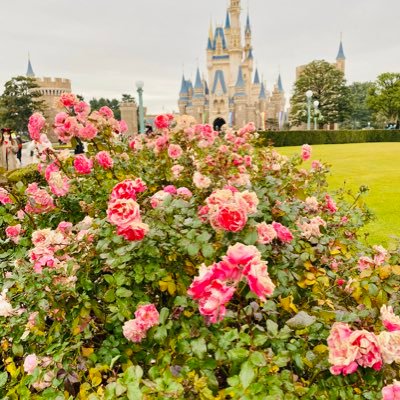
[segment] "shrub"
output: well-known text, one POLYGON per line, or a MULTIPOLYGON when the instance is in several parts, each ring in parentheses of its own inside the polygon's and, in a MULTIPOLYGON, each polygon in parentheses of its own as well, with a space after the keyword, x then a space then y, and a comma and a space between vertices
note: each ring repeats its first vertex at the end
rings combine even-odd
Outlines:
MULTIPOLYGON (((386 356, 384 344, 376 343, 387 335, 386 328, 397 329, 397 319, 390 306, 382 308, 382 322, 378 314, 382 306, 399 304, 399 252, 376 247, 370 250, 357 240, 357 232, 369 218, 359 203, 360 193, 349 204, 340 192, 334 200, 326 191, 327 166, 316 162, 311 170, 303 170, 300 154, 288 159, 271 148, 254 149, 254 127, 251 123, 237 132, 215 133, 209 125, 194 125, 189 116, 172 122, 170 115, 156 117, 157 131, 153 136, 122 137, 122 126, 107 108, 85 115, 86 105, 67 93, 60 99, 69 115, 57 115, 56 129, 62 139, 91 134, 88 154, 78 157, 45 149, 41 170, 47 184, 20 184, 1 192, 0 218, 6 228, 1 238, 0 269, 3 278, 0 302, 0 331, 3 365, 0 370, 0 393, 3 398, 92 399, 326 399, 379 399, 382 387, 398 375, 398 366, 386 356)), ((38 116, 33 117, 30 131, 39 138, 38 116)), ((394 341, 392 348, 396 361, 399 349, 394 341)), ((308 158, 311 150, 306 148, 302 156, 308 158)))

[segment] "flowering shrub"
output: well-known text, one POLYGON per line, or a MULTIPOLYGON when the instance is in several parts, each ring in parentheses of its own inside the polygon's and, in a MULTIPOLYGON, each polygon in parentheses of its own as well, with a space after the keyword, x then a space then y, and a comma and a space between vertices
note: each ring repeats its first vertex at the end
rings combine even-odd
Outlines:
POLYGON ((63 94, 58 102, 63 109, 55 118, 53 128, 63 142, 75 144, 77 139, 88 141, 88 153, 74 157, 67 151, 55 152, 47 144, 43 119, 37 113, 30 119, 29 132, 38 145, 42 180, 27 185, 22 182, 0 188, 0 292, 0 338, 1 342, 0 393, 4 399, 249 399, 254 400, 301 399, 395 399, 399 394, 400 322, 397 293, 400 281, 399 250, 365 246, 357 237, 370 216, 357 193, 350 203, 347 193, 328 194, 325 176, 330 170, 316 159, 309 170, 302 168, 302 161, 312 156, 308 145, 296 156, 288 159, 272 148, 254 148, 257 134, 252 123, 237 131, 214 132, 210 125, 196 125, 190 117, 160 116, 156 118, 157 131, 149 136, 126 137, 126 123, 117 121, 108 107, 93 112, 72 94, 63 94))

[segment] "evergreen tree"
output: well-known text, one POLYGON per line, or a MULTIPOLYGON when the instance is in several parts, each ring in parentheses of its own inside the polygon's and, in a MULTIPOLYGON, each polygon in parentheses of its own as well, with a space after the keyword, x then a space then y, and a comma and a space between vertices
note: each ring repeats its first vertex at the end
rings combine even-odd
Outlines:
POLYGON ((380 116, 385 118, 389 122, 395 122, 399 120, 400 114, 400 73, 384 73, 379 75, 369 92, 367 100, 368 105, 380 116))
POLYGON ((45 109, 45 102, 40 100, 41 94, 38 90, 38 86, 34 78, 23 76, 17 76, 6 82, 4 91, 0 98, 0 123, 2 127, 7 127, 17 132, 27 132, 27 126, 29 118, 34 112, 43 112, 45 109))
MULTIPOLYGON (((319 106, 318 123, 329 124, 342 121, 348 111, 348 100, 346 82, 343 73, 326 61, 322 60, 320 61, 314 61, 308 64, 294 85, 294 93, 291 99, 291 104, 290 121, 292 125, 298 125, 307 122, 307 101, 305 93, 309 90, 313 91, 312 104, 315 100, 319 100, 319 106)), ((311 105, 312 118, 314 117, 313 112, 313 106, 311 105)))

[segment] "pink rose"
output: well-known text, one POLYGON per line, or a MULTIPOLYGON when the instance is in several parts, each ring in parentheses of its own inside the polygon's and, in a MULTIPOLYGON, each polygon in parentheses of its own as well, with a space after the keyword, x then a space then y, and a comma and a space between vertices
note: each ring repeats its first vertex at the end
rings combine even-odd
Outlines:
POLYGON ((275 222, 273 222, 272 225, 277 234, 278 239, 285 243, 287 243, 293 240, 293 236, 289 229, 282 225, 282 224, 275 222))
POLYGON ((378 342, 384 364, 392 364, 393 362, 400 363, 400 331, 395 331, 391 332, 383 331, 378 336, 378 342))
POLYGON ((400 400, 400 382, 399 382, 395 380, 393 384, 383 387, 382 392, 382 400, 400 400))
POLYGON ((172 194, 172 195, 177 193, 177 190, 175 186, 173 185, 168 185, 163 188, 163 191, 167 193, 172 194))
POLYGON ((211 185, 211 180, 207 177, 201 174, 200 172, 196 171, 193 176, 193 182, 196 187, 200 189, 207 188, 211 185))
POLYGON ((178 145, 174 144, 170 144, 168 148, 168 155, 173 159, 177 159, 181 157, 183 153, 183 152, 182 148, 178 145))
POLYGON ((275 230, 271 224, 267 224, 263 222, 257 225, 258 240, 258 243, 264 244, 268 244, 272 242, 276 237, 277 239, 277 234, 275 230))
POLYGON ((74 162, 74 167, 76 172, 83 175, 90 174, 93 167, 93 161, 82 154, 80 154, 75 157, 74 162))
POLYGON ((108 203, 107 215, 108 221, 112 224, 117 226, 123 229, 125 228, 129 228, 132 223, 141 222, 141 219, 139 205, 132 199, 117 199, 108 203))
POLYGON ((302 150, 301 157, 303 161, 304 161, 308 160, 311 156, 311 146, 307 145, 309 144, 305 144, 302 146, 302 150))
POLYGON ((187 188, 185 187, 181 187, 177 189, 177 195, 187 198, 191 198, 193 196, 191 191, 187 188))
POLYGON ((169 127, 171 120, 171 119, 169 115, 159 115, 155 118, 154 122, 154 126, 155 125, 157 129, 164 129, 169 127))
POLYGON ((247 215, 244 209, 236 204, 228 204, 225 206, 220 207, 211 219, 211 223, 213 227, 221 229, 232 232, 238 232, 242 230, 245 226, 247 222, 247 215))
POLYGON ((37 141, 39 141, 41 132, 45 125, 46 121, 42 114, 40 113, 33 113, 29 119, 28 126, 28 130, 30 134, 31 139, 37 141))
POLYGON ((8 226, 5 230, 6 236, 11 239, 14 243, 18 243, 20 239, 20 235, 22 231, 21 224, 19 224, 12 226, 8 226))
POLYGON ((361 256, 363 257, 360 257, 357 264, 360 271, 367 269, 374 266, 374 262, 371 258, 366 256, 361 256))
POLYGON ((57 231, 59 231, 63 233, 64 234, 68 234, 72 232, 73 225, 71 222, 63 221, 59 223, 57 227, 57 231))
POLYGON ((259 261, 261 258, 261 254, 255 246, 249 245, 245 245, 241 243, 237 243, 233 246, 229 246, 226 256, 227 261, 233 264, 240 265, 246 265, 252 261, 259 261))
POLYGON ((83 101, 81 101, 74 105, 74 109, 75 113, 80 114, 89 115, 91 108, 89 104, 83 101))
POLYGON ((109 169, 113 167, 113 160, 110 155, 109 152, 105 151, 100 151, 100 152, 96 154, 95 158, 97 162, 101 167, 105 169, 109 169))
POLYGON ((156 208, 160 206, 166 199, 170 197, 170 194, 164 190, 156 192, 151 198, 150 201, 152 208, 156 208))
POLYGON ((141 324, 146 328, 144 329, 149 329, 159 323, 159 314, 156 308, 153 304, 149 304, 147 305, 139 306, 135 314, 136 319, 140 320, 141 324))
POLYGON ((86 126, 83 127, 79 129, 77 136, 84 140, 91 140, 96 136, 98 132, 96 128, 93 124, 89 123, 87 123, 86 126))
POLYGON ((136 343, 141 342, 146 336, 146 330, 141 326, 140 321, 139 321, 135 319, 127 321, 126 321, 124 325, 123 326, 123 335, 129 340, 136 343))
POLYGON ((334 201, 331 197, 332 196, 326 195, 325 198, 326 203, 325 206, 328 211, 333 214, 334 213, 337 211, 337 207, 335 202, 334 201))
POLYGON ((372 333, 365 330, 358 330, 353 332, 349 338, 350 345, 357 347, 357 358, 356 360, 359 365, 363 367, 368 367, 372 368, 376 370, 380 370, 382 366, 382 359, 379 344, 376 336, 372 333))
POLYGON ((394 314, 392 306, 389 306, 383 305, 380 310, 382 323, 389 332, 398 331, 400 331, 400 317, 394 314))
POLYGON ((69 114, 65 112, 61 112, 56 114, 54 122, 55 126, 58 127, 64 125, 64 124, 66 120, 69 116, 69 114))
POLYGON ((25 358, 23 367, 25 372, 29 375, 32 375, 35 369, 38 365, 38 359, 36 355, 34 354, 30 354, 25 358))
POLYGON ((0 203, 4 205, 7 204, 11 204, 12 202, 11 198, 10 198, 9 194, 4 188, 0 187, 0 203))
POLYGON ((267 263, 264 261, 260 261, 255 264, 251 263, 248 269, 247 267, 245 274, 250 288, 262 301, 266 301, 266 296, 270 296, 273 294, 275 287, 269 276, 267 268, 267 263))
POLYGON ((134 179, 136 180, 127 179, 115 185, 110 196, 110 200, 121 199, 136 199, 136 193, 144 192, 147 188, 144 182, 139 178, 134 179))
POLYGON ((70 186, 68 177, 66 176, 62 173, 58 171, 56 172, 52 172, 48 180, 48 182, 51 192, 55 195, 59 197, 65 196, 69 192, 70 186))
POLYGON ((103 116, 108 119, 114 117, 114 113, 113 112, 109 107, 105 106, 104 106, 99 109, 99 113, 103 116))
POLYGON ((246 208, 246 212, 249 214, 253 214, 257 212, 257 207, 259 203, 259 200, 255 192, 250 192, 246 190, 237 195, 238 198, 244 201, 240 204, 244 204, 246 208))
POLYGON ((72 107, 78 103, 78 99, 77 98, 74 94, 70 93, 63 93, 60 97, 58 102, 61 107, 65 107, 68 108, 72 107))
POLYGON ((312 169, 317 170, 318 170, 322 169, 322 165, 323 166, 321 162, 317 160, 313 160, 311 165, 312 169))
POLYGON ((27 190, 26 188, 25 194, 27 195, 28 201, 25 207, 25 211, 28 213, 34 213, 38 214, 48 212, 54 209, 55 207, 53 199, 44 189, 39 189, 37 182, 29 184, 27 190))
POLYGON ((126 122, 127 121, 122 120, 120 121, 119 122, 119 132, 122 133, 128 132, 128 126, 126 122))
POLYGON ((124 237, 126 240, 131 241, 141 241, 146 236, 149 231, 149 227, 147 224, 140 222, 133 222, 128 226, 124 227, 120 226, 117 227, 117 234, 124 237))

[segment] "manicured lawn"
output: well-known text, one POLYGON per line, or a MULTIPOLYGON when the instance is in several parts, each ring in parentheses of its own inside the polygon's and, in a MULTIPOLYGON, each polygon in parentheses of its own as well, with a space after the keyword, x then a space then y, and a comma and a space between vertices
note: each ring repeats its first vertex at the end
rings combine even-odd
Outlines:
MULTIPOLYGON (((391 234, 400 237, 400 143, 363 143, 359 144, 313 145, 311 161, 317 159, 331 164, 331 174, 329 178, 330 190, 334 190, 344 186, 356 190, 362 185, 367 185, 370 189, 364 198, 368 207, 376 214, 376 220, 367 225, 365 230, 370 233, 369 243, 380 243, 386 245, 392 241, 391 234)), ((276 149, 283 154, 290 155, 300 152, 300 147, 282 147, 276 149)), ((310 162, 305 163, 308 167, 310 162)))

